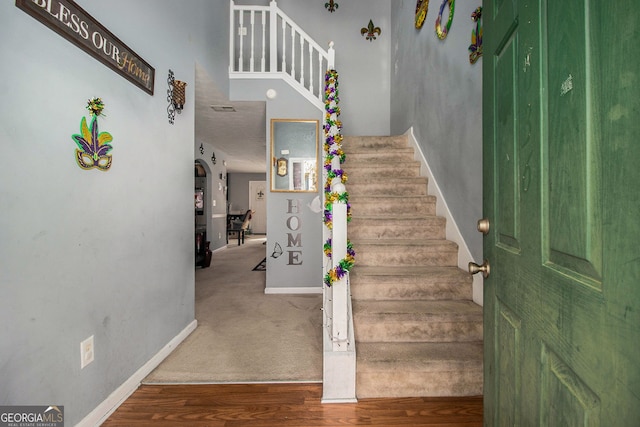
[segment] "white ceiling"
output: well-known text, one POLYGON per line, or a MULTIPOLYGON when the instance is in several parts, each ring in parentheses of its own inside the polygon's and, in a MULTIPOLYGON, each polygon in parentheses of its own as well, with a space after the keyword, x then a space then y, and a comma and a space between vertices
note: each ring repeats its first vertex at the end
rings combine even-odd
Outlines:
MULTIPOLYGON (((209 144, 227 155, 227 172, 264 173, 266 169, 266 103, 262 101, 252 101, 230 102, 218 89, 204 69, 196 64, 195 71, 195 137, 198 145, 202 142, 209 144), (235 112, 218 112, 210 107, 214 105, 234 106, 235 112)), ((210 153, 204 152, 206 156, 210 157, 210 153)))

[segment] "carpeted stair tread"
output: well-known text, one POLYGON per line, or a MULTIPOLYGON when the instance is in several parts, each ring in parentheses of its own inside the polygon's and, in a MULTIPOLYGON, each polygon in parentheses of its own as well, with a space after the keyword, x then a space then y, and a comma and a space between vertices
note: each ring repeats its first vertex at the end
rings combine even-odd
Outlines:
POLYGON ((376 194, 380 196, 387 195, 403 195, 412 194, 427 195, 427 187, 426 182, 420 182, 416 181, 412 182, 387 182, 383 181, 364 183, 349 183, 349 194, 376 194))
POLYGON ((425 276, 436 277, 449 277, 453 274, 457 275, 454 280, 462 280, 471 283, 472 277, 465 271, 456 267, 440 267, 418 266, 405 266, 401 267, 385 266, 362 266, 356 265, 351 272, 351 278, 363 276, 389 277, 408 276, 421 277, 425 276))
POLYGON ((482 308, 472 301, 472 277, 458 266, 458 245, 446 239, 446 219, 436 215, 436 198, 428 194, 428 180, 420 174, 421 166, 408 142, 408 135, 344 137, 343 146, 347 158, 342 168, 347 172, 352 219, 348 227, 350 239, 357 253, 357 262, 350 275, 354 327, 357 359, 356 392, 358 397, 466 396, 482 394, 482 308))
POLYGON ((374 342, 357 344, 357 360, 359 371, 364 373, 373 371, 378 372, 387 371, 396 373, 406 370, 422 372, 434 371, 438 372, 444 368, 448 370, 453 367, 462 368, 473 368, 482 369, 483 341, 470 341, 472 342, 410 343, 386 343, 374 342))
POLYGON ((378 149, 367 149, 345 150, 348 154, 343 166, 350 166, 354 164, 363 164, 367 163, 374 167, 375 167, 381 162, 388 162, 409 161, 413 160, 414 152, 413 148, 398 148, 390 152, 378 149))
POLYGON ((363 147, 378 148, 376 149, 385 148, 404 148, 408 146, 407 137, 404 135, 397 135, 393 136, 343 136, 343 145, 349 147, 350 149, 363 147))
POLYGON ((379 164, 374 168, 370 165, 350 165, 348 168, 348 175, 349 179, 357 178, 378 179, 386 179, 392 177, 420 177, 420 163, 416 161, 400 161, 398 162, 379 164))
POLYGON ((403 222, 407 223, 419 221, 425 221, 436 222, 442 225, 444 225, 445 220, 444 217, 426 214, 418 213, 412 213, 407 215, 400 218, 394 217, 383 217, 376 215, 371 215, 370 213, 366 215, 361 215, 357 213, 352 215, 352 219, 366 220, 374 222, 395 221, 403 222))
POLYGON ((423 319, 428 322, 436 322, 444 320, 448 321, 453 319, 466 320, 471 319, 482 320, 482 308, 472 301, 450 301, 446 300, 430 301, 388 301, 357 300, 353 302, 353 308, 354 316, 374 318, 381 318, 381 316, 390 316, 395 321, 412 320, 423 319))
POLYGON ((357 398, 400 397, 417 397, 470 396, 483 395, 482 341, 465 343, 359 343, 357 349, 357 398))
POLYGON ((471 301, 458 300, 454 301, 437 300, 425 301, 419 301, 399 300, 389 301, 355 300, 353 304, 353 316, 355 327, 355 337, 357 342, 464 342, 481 340, 483 336, 482 325, 482 309, 471 301))
POLYGON ((445 218, 434 216, 419 216, 396 218, 390 218, 367 216, 354 216, 349 224, 349 235, 353 238, 360 239, 364 238, 373 239, 391 238, 400 239, 445 239, 445 218))
POLYGON ((353 239, 354 244, 361 246, 369 245, 374 246, 401 246, 424 247, 452 248, 457 250, 458 245, 451 241, 443 239, 426 239, 422 240, 402 239, 353 239))
POLYGON ((427 240, 423 239, 351 239, 358 254, 358 265, 366 266, 371 265, 409 266, 422 264, 432 266, 455 266, 457 262, 457 256, 458 246, 453 242, 442 239, 427 240))
POLYGON ((349 200, 351 203, 356 202, 367 202, 373 200, 377 202, 383 200, 387 200, 391 203, 398 204, 405 202, 412 202, 410 203, 419 202, 436 203, 437 200, 435 196, 429 195, 389 195, 381 196, 373 194, 359 194, 361 195, 353 194, 349 194, 349 200))
POLYGON ((351 292, 354 300, 436 300, 440 299, 449 300, 469 300, 472 296, 472 277, 466 272, 456 266, 450 267, 428 266, 355 266, 350 275, 351 292))
POLYGON ((377 180, 373 181, 368 177, 362 177, 354 178, 350 176, 348 182, 349 187, 356 184, 362 185, 365 184, 373 184, 379 182, 383 182, 387 184, 399 185, 406 184, 411 184, 418 183, 423 185, 427 185, 427 178, 423 177, 389 177, 382 180, 377 180))
POLYGON ((427 195, 422 195, 418 196, 412 195, 398 195, 372 196, 349 194, 349 202, 352 207, 352 215, 383 216, 401 217, 421 214, 428 215, 436 215, 436 201, 435 197, 427 195))

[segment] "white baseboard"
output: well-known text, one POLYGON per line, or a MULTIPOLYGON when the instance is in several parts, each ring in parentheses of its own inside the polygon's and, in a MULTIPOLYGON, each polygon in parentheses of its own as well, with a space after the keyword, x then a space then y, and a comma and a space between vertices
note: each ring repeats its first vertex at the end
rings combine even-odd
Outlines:
MULTIPOLYGON (((452 215, 423 152, 415 137, 412 126, 405 134, 408 135, 409 144, 415 149, 415 160, 421 161, 421 175, 428 177, 428 193, 437 198, 436 209, 436 214, 446 218, 446 239, 454 242, 459 246, 458 257, 458 267, 466 271, 468 270, 468 263, 474 260, 465 241, 462 236, 452 215)), ((483 305, 483 281, 479 274, 473 275, 473 301, 480 305, 483 305)))
POLYGON ((89 427, 100 426, 139 386, 142 380, 152 371, 188 336, 197 328, 197 320, 194 320, 168 343, 154 356, 120 386, 106 399, 82 420, 75 427, 89 427))
POLYGON ((265 287, 265 294, 322 294, 322 287, 265 287))

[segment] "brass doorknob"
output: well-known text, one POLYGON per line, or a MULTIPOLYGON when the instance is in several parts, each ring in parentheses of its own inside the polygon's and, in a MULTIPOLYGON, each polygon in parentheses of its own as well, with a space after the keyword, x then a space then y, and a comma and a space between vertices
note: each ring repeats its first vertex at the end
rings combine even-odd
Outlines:
POLYGON ((488 218, 483 218, 477 221, 477 230, 486 236, 489 232, 490 228, 490 223, 488 218))
POLYGON ((489 261, 485 259, 482 265, 479 265, 474 262, 469 262, 468 266, 468 270, 471 275, 476 274, 480 272, 482 272, 484 278, 488 277, 490 273, 490 266, 489 261))

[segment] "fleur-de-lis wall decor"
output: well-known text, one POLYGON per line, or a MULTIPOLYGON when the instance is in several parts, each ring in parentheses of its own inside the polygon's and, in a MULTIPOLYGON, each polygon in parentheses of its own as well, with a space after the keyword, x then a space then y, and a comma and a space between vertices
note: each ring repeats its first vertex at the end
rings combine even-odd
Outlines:
POLYGON ((379 37, 381 33, 381 29, 379 27, 375 27, 371 19, 370 20, 368 26, 369 27, 363 27, 361 30, 361 35, 365 36, 366 40, 368 40, 371 42, 376 39, 376 33, 379 37))
POLYGON ((329 2, 325 3, 325 8, 327 8, 329 12, 333 13, 339 6, 338 3, 334 2, 334 0, 329 0, 329 2))
POLYGON ((202 142, 199 147, 200 154, 203 155, 204 153, 204 148, 202 142))

